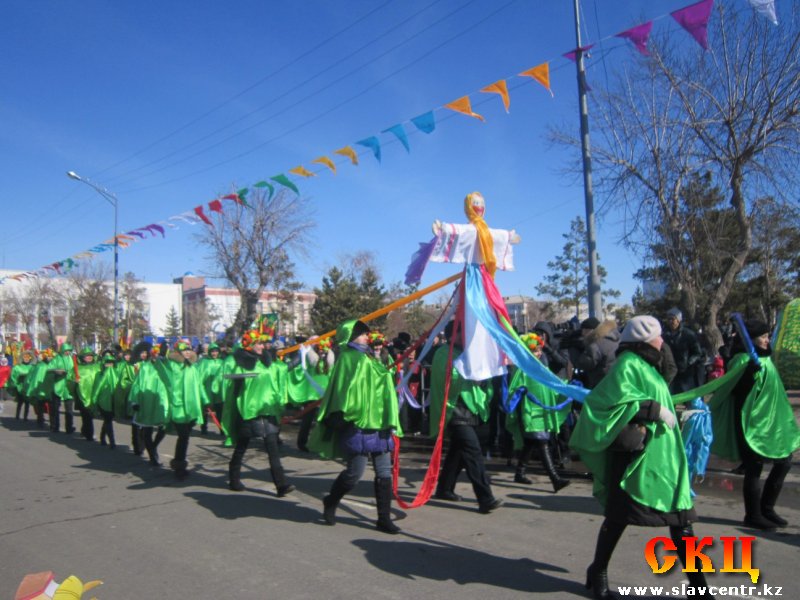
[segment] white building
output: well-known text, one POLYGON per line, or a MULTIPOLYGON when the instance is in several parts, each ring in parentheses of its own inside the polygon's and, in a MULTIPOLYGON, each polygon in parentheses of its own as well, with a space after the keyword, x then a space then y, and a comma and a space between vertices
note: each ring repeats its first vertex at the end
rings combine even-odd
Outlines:
MULTIPOLYGON (((174 279, 175 284, 181 285, 183 290, 183 314, 184 334, 216 337, 233 324, 241 304, 240 295, 236 289, 224 287, 214 287, 206 285, 205 278, 200 276, 188 275, 174 279), (193 315, 204 312, 197 308, 204 303, 206 313, 215 317, 206 325, 207 331, 197 331, 197 327, 192 322, 193 315)), ((300 332, 311 328, 310 312, 316 299, 315 293, 301 291, 293 293, 290 301, 283 300, 276 291, 264 291, 256 308, 256 314, 288 313, 278 324, 278 335, 293 337, 300 332)))
MULTIPOLYGON (((37 285, 43 283, 34 278, 25 278, 20 280, 8 279, 22 271, 0 270, 0 279, 5 278, 0 286, 0 339, 7 341, 18 341, 31 337, 48 345, 49 335, 47 324, 48 319, 58 342, 65 340, 70 333, 70 316, 69 303, 71 280, 63 277, 48 277, 47 282, 55 288, 59 299, 45 303, 36 300, 37 285), (12 295, 29 300, 26 307, 30 326, 26 326, 26 318, 9 298, 12 295)), ((173 307, 179 316, 182 311, 182 286, 174 283, 154 283, 138 282, 138 286, 143 290, 144 318, 149 322, 150 330, 157 335, 163 334, 167 324, 167 315, 173 307)), ((113 298, 113 281, 106 281, 110 294, 113 298)), ((120 297, 120 312, 124 313, 125 308, 120 297)), ((120 331, 123 336, 122 323, 120 318, 120 331)))

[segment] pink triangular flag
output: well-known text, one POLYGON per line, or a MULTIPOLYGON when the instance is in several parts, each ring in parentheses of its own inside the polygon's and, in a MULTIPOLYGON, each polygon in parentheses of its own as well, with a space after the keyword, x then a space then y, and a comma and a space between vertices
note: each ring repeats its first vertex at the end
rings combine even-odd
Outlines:
POLYGON ((707 27, 713 5, 713 0, 701 0, 701 1, 678 10, 671 13, 671 15, 686 31, 692 35, 695 39, 704 49, 708 50, 707 35, 707 27))
POLYGON ((639 52, 645 56, 649 56, 649 51, 647 47, 647 42, 652 29, 652 21, 642 24, 617 34, 615 37, 625 38, 631 41, 639 52))

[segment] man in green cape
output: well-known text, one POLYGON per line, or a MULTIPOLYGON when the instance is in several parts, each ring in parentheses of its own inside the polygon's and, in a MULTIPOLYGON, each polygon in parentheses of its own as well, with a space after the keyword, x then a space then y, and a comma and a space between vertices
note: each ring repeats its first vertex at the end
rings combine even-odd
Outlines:
POLYGON ((263 440, 269 461, 271 473, 279 497, 283 497, 295 490, 295 486, 287 482, 280 458, 278 436, 280 429, 279 421, 287 402, 284 371, 265 348, 270 336, 252 329, 242 336, 241 346, 233 352, 234 365, 226 372, 224 386, 223 429, 228 435, 230 444, 235 446, 229 465, 229 490, 240 492, 246 489, 241 480, 241 469, 244 455, 252 438, 263 440))
POLYGON ((25 380, 25 394, 32 404, 36 415, 37 427, 41 429, 44 428, 44 419, 45 405, 50 399, 52 392, 53 379, 49 372, 55 354, 51 348, 46 348, 40 352, 38 361, 31 370, 25 380))
POLYGON ((202 421, 202 403, 200 383, 196 367, 197 355, 186 342, 179 341, 167 354, 167 360, 156 363, 162 377, 164 377, 169 399, 169 424, 177 434, 174 456, 170 464, 176 479, 184 480, 189 474, 187 457, 191 431, 195 424, 202 421))
MULTIPOLYGON (((435 498, 442 500, 457 501, 462 499, 455 492, 456 481, 463 466, 471 483, 478 502, 479 513, 488 514, 502 505, 502 500, 494 497, 476 428, 488 420, 492 393, 492 387, 489 381, 477 381, 465 379, 448 361, 451 343, 444 343, 436 351, 432 360, 431 375, 429 429, 430 436, 437 438, 442 410, 446 410, 445 428, 449 435, 449 446, 440 472, 435 498), (446 402, 444 397, 448 367, 450 372, 450 385, 446 402)), ((461 340, 463 333, 459 333, 459 339, 453 340, 454 321, 450 321, 445 328, 445 338, 453 344, 452 361, 460 356, 463 346, 461 340)))
POLYGON ((204 411, 200 434, 206 434, 208 430, 208 410, 213 410, 219 422, 222 418, 222 410, 224 399, 222 393, 222 379, 223 361, 220 355, 220 348, 217 343, 213 342, 208 345, 206 354, 198 363, 198 367, 201 384, 204 411))
POLYGON ((88 441, 94 440, 94 416, 92 408, 92 396, 91 392, 94 384, 95 379, 100 370, 100 365, 95 360, 95 353, 90 347, 84 347, 78 355, 79 359, 78 370, 79 380, 76 389, 76 402, 78 410, 81 416, 81 435, 88 441))
POLYGON ((8 389, 16 401, 16 420, 20 419, 20 415, 24 405, 24 420, 27 421, 30 407, 30 401, 26 394, 25 380, 35 366, 34 355, 31 350, 23 350, 21 357, 21 361, 14 365, 12 369, 8 385, 8 389))
POLYGON ((153 350, 152 344, 148 342, 140 342, 134 349, 134 356, 138 358, 135 366, 136 374, 129 393, 130 411, 133 415, 133 422, 140 430, 140 436, 145 449, 148 454, 150 466, 161 467, 157 450, 158 446, 165 436, 165 430, 169 417, 170 402, 168 389, 169 381, 166 370, 156 365, 161 359, 153 350))
MULTIPOLYGON (((565 402, 561 409, 555 410, 559 403, 565 401, 564 397, 530 377, 520 369, 516 369, 509 385, 509 394, 517 396, 517 404, 506 417, 506 428, 512 435, 515 449, 518 453, 518 462, 514 478, 515 482, 529 485, 533 482, 525 476, 526 461, 530 459, 534 449, 538 449, 540 458, 556 493, 570 484, 569 480, 561 477, 556 468, 550 447, 551 438, 557 436, 571 409, 571 403, 565 402)), ((543 337, 536 333, 528 333, 520 338, 528 347, 536 358, 541 360, 546 343, 543 337)))
POLYGON ((65 433, 73 433, 75 429, 73 423, 73 415, 76 379, 76 368, 73 356, 73 345, 65 341, 61 346, 59 352, 50 365, 50 371, 52 378, 52 390, 49 407, 50 415, 50 428, 52 432, 58 432, 60 428, 60 409, 63 404, 65 415, 65 433))
POLYGON ((740 341, 733 349, 734 355, 728 365, 729 372, 743 364, 748 363, 740 376, 726 383, 715 393, 710 402, 714 438, 711 452, 729 461, 742 462, 744 469, 743 493, 745 508, 744 525, 766 531, 785 526, 789 523, 777 514, 774 508, 786 477, 791 467, 792 454, 800 445, 800 432, 780 376, 772 360, 768 324, 758 320, 750 320, 745 325, 758 357, 758 365, 749 357, 740 341), (764 464, 772 461, 772 467, 762 490, 760 480, 764 464))
MULTIPOLYGON (((587 397, 569 443, 593 474, 594 494, 604 507, 605 518, 598 535, 594 560, 588 569, 586 587, 592 589, 595 598, 609 598, 607 568, 616 545, 627 525, 652 526, 668 526, 682 564, 686 564, 684 537, 693 537, 692 523, 696 518, 691 497, 687 460, 668 386, 660 373, 662 340, 660 323, 652 316, 637 316, 628 321, 621 335, 616 362, 587 397)), ((702 572, 688 572, 691 587, 706 587, 706 581, 702 572)))
POLYGON ((328 525, 334 525, 336 509, 343 496, 353 489, 364 473, 371 457, 375 474, 374 487, 378 517, 376 528, 386 533, 395 534, 401 530, 391 521, 393 434, 402 435, 398 417, 398 400, 391 374, 374 356, 368 344, 369 327, 361 320, 347 320, 337 328, 336 341, 340 352, 332 369, 328 386, 321 402, 317 426, 312 433, 308 447, 326 458, 342 457, 346 462, 346 468, 339 475, 323 500, 323 518, 328 525))
POLYGON ((96 376, 92 390, 92 405, 96 407, 103 420, 100 435, 100 444, 104 446, 108 444, 111 450, 116 449, 114 426, 114 399, 118 384, 119 378, 116 366, 116 354, 111 350, 105 350, 101 358, 101 370, 96 376))

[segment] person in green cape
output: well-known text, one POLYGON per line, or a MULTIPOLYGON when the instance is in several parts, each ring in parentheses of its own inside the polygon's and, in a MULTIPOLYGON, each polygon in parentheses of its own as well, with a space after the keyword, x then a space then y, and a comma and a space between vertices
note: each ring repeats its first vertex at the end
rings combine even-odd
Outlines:
POLYGON ((235 448, 229 464, 229 490, 240 492, 247 488, 241 481, 241 469, 244 455, 252 439, 262 440, 269 460, 271 474, 279 498, 283 497, 295 490, 295 486, 287 481, 280 457, 278 437, 280 429, 279 421, 287 402, 284 369, 275 361, 266 347, 270 339, 268 334, 255 330, 249 330, 242 336, 241 345, 233 353, 233 366, 226 371, 224 387, 223 428, 235 448))
POLYGON ((45 425, 44 421, 45 405, 48 402, 52 392, 52 379, 49 373, 54 356, 54 351, 50 348, 45 348, 40 352, 38 361, 31 370, 25 380, 25 394, 33 405, 34 411, 36 415, 37 427, 42 430, 45 425))
POLYGON ((90 347, 84 347, 78 355, 79 359, 78 369, 79 379, 76 390, 76 403, 81 419, 81 435, 88 441, 94 440, 94 423, 92 405, 92 389, 96 378, 101 366, 95 360, 95 353, 90 347))
POLYGON ((129 395, 132 384, 136 376, 135 364, 139 358, 130 347, 118 350, 118 361, 116 366, 118 383, 114 399, 114 409, 115 417, 119 422, 131 420, 131 449, 136 456, 141 456, 143 452, 143 446, 140 428, 132 420, 132 414, 130 410, 129 395))
POLYGON ((222 393, 222 377, 223 361, 220 355, 220 346, 212 341, 207 348, 206 355, 198 363, 204 407, 203 420, 201 427, 201 434, 208 434, 208 411, 212 409, 219 422, 222 418, 222 410, 224 399, 222 393))
MULTIPOLYGON (((457 369, 448 364, 450 342, 441 345, 434 355, 431 370, 429 433, 434 439, 438 434, 442 410, 446 410, 445 427, 449 437, 448 449, 442 467, 434 497, 441 500, 460 501, 462 497, 455 493, 455 487, 461 468, 465 469, 478 502, 479 513, 488 514, 501 506, 504 501, 494 496, 485 466, 484 458, 476 428, 488 421, 492 394, 491 380, 481 381, 468 380, 461 376, 457 369), (444 396, 448 365, 452 374, 447 400, 444 396)), ((453 340, 455 321, 450 321, 445 328, 445 338, 453 343, 452 362, 463 352, 463 331, 458 333, 458 339, 453 340)))
POLYGON ((167 354, 167 360, 155 363, 165 381, 169 400, 169 414, 168 423, 177 435, 174 456, 170 463, 176 479, 181 481, 189 475, 187 458, 191 431, 195 424, 202 421, 202 402, 199 376, 195 366, 197 355, 186 342, 180 341, 167 354))
POLYGON ((73 424, 74 400, 76 378, 72 344, 65 342, 61 346, 58 353, 50 364, 50 371, 52 379, 52 391, 49 404, 50 420, 50 431, 55 432, 60 431, 60 409, 63 404, 65 419, 65 433, 72 433, 76 430, 73 424))
POLYGON ((143 341, 134 346, 133 354, 136 360, 134 367, 136 374, 129 393, 130 412, 133 416, 132 422, 139 428, 141 440, 148 455, 150 466, 161 467, 157 448, 166 435, 165 430, 169 416, 170 403, 167 385, 169 381, 165 370, 158 367, 160 347, 154 348, 151 342, 143 341))
POLYGON ((9 380, 8 389, 16 401, 16 413, 15 418, 19 420, 24 406, 24 420, 27 421, 30 407, 30 401, 26 393, 25 380, 35 365, 34 354, 31 350, 24 350, 21 355, 21 361, 13 366, 9 380))
POLYGON ((114 426, 114 399, 118 385, 119 377, 117 369, 117 363, 116 354, 111 350, 104 350, 101 359, 101 370, 96 377, 92 389, 92 405, 96 407, 100 414, 103 421, 100 433, 100 445, 108 445, 112 451, 116 448, 114 426))
POLYGON ((758 320, 748 320, 745 325, 759 359, 760 366, 750 359, 741 341, 737 338, 727 368, 729 372, 749 361, 741 375, 721 387, 714 395, 709 404, 712 415, 713 440, 711 452, 730 461, 741 461, 744 469, 743 493, 745 508, 744 525, 763 530, 773 530, 777 527, 784 527, 789 523, 775 512, 775 505, 791 466, 792 454, 800 445, 800 432, 780 376, 772 359, 768 324, 758 320), (765 462, 773 463, 762 492, 760 478, 765 462))
POLYGON ((401 530, 391 521, 393 434, 402 435, 398 415, 398 399, 390 372, 375 358, 368 344, 369 327, 361 320, 347 320, 337 327, 335 340, 340 352, 331 371, 329 383, 321 402, 317 427, 313 430, 309 444, 310 449, 325 458, 343 458, 347 466, 334 481, 329 492, 323 499, 323 519, 329 525, 334 525, 337 506, 343 497, 354 488, 365 472, 367 464, 371 458, 375 475, 374 486, 378 517, 376 524, 377 530, 395 535, 401 530))
MULTIPOLYGON (((302 415, 296 443, 297 448, 303 452, 309 452, 308 441, 312 427, 318 415, 319 402, 328 384, 330 372, 334 363, 334 355, 330 338, 325 338, 307 350, 305 357, 306 369, 302 363, 302 349, 293 357, 289 372, 289 402, 296 404, 302 408, 302 415)), ((305 338, 297 337, 295 341, 299 343, 305 343, 305 338)))
MULTIPOLYGON (((560 410, 553 410, 564 398, 551 389, 534 380, 518 368, 512 377, 509 387, 509 394, 521 393, 515 408, 506 418, 506 429, 512 434, 515 450, 519 453, 514 482, 530 485, 532 481, 525 476, 525 467, 534 450, 538 449, 541 461, 556 493, 570 484, 569 480, 561 477, 556 469, 550 447, 550 440, 559 434, 560 429, 570 412, 571 406, 568 402, 560 410)), ((536 333, 529 333, 521 336, 521 340, 526 344, 536 358, 540 359, 544 352, 545 342, 543 337, 536 333)))
MULTIPOLYGON (((613 597, 608 586, 607 568, 616 545, 628 524, 655 527, 668 525, 671 538, 676 545, 681 563, 686 564, 684 537, 693 537, 692 523, 697 519, 692 503, 687 460, 668 386, 659 371, 662 341, 660 321, 651 316, 636 316, 629 320, 622 331, 615 364, 585 399, 584 406, 570 440, 570 446, 576 451, 593 475, 594 494, 604 507, 605 518, 598 535, 593 563, 588 567, 586 586, 598 600, 613 597)), ((687 573, 690 587, 706 587, 706 580, 702 572, 687 573)))

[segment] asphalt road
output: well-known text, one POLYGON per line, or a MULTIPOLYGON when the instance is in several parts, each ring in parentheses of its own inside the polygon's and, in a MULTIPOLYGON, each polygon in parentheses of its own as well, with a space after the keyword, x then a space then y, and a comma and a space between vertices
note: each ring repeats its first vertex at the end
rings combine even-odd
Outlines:
MULTIPOLYGON (((101 579, 106 583, 86 596, 102 599, 321 598, 406 599, 417 597, 444 599, 513 599, 541 593, 555 599, 588 597, 582 585, 602 516, 587 479, 579 478, 555 496, 541 471, 533 468, 534 485, 513 484, 513 472, 502 459, 489 461, 496 493, 506 504, 491 515, 479 515, 470 487, 463 476, 456 490, 466 498, 460 504, 432 501, 418 510, 393 510, 402 534, 393 536, 377 532, 370 472, 340 507, 338 524, 331 528, 320 521, 321 500, 341 466, 294 450, 294 427, 284 430, 284 465, 298 490, 286 498, 276 498, 264 451, 248 450, 243 475, 247 492, 229 492, 226 481, 230 449, 223 448, 218 435, 193 435, 190 446, 191 475, 185 482, 175 482, 170 471, 151 467, 128 449, 129 427, 117 424, 118 448, 112 451, 74 435, 53 434, 13 419, 13 404, 7 401, 0 419, 0 598, 11 598, 25 573, 52 570, 59 582, 72 573, 84 580, 101 579)), ((762 534, 742 527, 741 479, 727 472, 731 465, 713 464, 708 480, 697 488, 698 534, 718 539, 709 554, 717 567, 723 566, 721 536, 755 535, 753 565, 762 571, 757 585, 766 583, 787 598, 800 598, 796 569, 800 539, 800 496, 796 463, 778 507, 792 525, 780 532, 762 534)), ((686 576, 678 570, 657 577, 644 561, 644 546, 651 537, 668 533, 663 529, 628 528, 608 570, 612 586, 679 586, 686 576)), ((408 439, 401 460, 401 490, 406 498, 419 489, 429 445, 408 439)), ((710 573, 709 584, 728 586, 752 585, 744 573, 710 573)), ((176 439, 169 435, 161 445, 162 459, 169 460, 176 439)))

